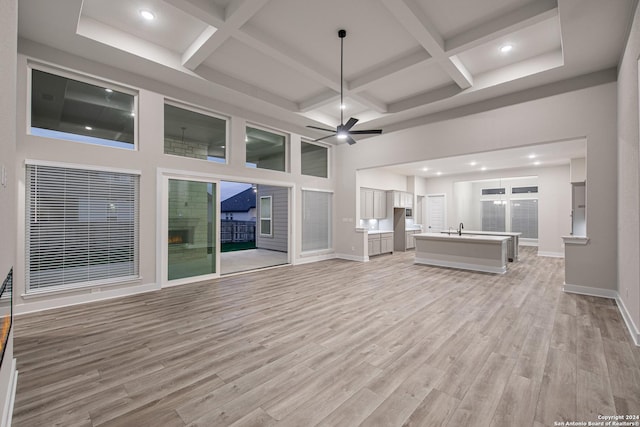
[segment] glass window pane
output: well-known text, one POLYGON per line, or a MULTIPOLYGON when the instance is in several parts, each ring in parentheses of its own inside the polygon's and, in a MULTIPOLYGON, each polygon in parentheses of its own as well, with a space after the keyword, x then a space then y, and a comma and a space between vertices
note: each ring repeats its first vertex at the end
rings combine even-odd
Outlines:
POLYGON ((164 154, 169 154, 224 163, 226 162, 226 120, 208 115, 165 104, 164 109, 164 154))
POLYGON ((246 159, 247 167, 254 167, 279 171, 286 171, 286 136, 255 128, 246 127, 246 159))
POLYGON ((271 220, 262 220, 261 218, 260 224, 261 228, 260 229, 260 233, 264 235, 271 235, 271 220))
POLYGON ((121 148, 135 149, 135 104, 133 95, 116 91, 112 89, 70 79, 34 69, 32 73, 31 116, 31 133, 35 135, 121 148))
POLYGON ((169 179, 168 220, 168 279, 170 280, 211 274, 216 272, 215 245, 216 228, 214 202, 216 198, 216 189, 215 184, 203 182, 169 179))
POLYGON ((301 173, 304 175, 314 176, 328 178, 328 148, 315 144, 308 143, 303 141, 301 144, 301 173))
POLYGON ((261 197, 260 204, 261 202, 261 218, 266 219, 270 219, 271 217, 271 197, 261 197))

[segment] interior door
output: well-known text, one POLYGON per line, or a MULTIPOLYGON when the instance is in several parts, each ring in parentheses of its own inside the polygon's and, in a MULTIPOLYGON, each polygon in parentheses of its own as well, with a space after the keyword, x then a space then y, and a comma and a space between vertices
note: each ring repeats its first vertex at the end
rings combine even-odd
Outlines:
POLYGON ((446 213, 445 194, 435 194, 433 195, 427 195, 427 226, 425 231, 430 232, 440 232, 446 228, 446 213))

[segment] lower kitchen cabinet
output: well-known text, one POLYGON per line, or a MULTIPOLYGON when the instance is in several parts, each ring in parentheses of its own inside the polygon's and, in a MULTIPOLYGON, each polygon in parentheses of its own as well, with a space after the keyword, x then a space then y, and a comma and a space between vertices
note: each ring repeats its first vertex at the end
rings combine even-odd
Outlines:
POLYGON ((368 235, 368 256, 372 256, 381 254, 386 253, 393 253, 393 232, 387 233, 377 233, 368 235))

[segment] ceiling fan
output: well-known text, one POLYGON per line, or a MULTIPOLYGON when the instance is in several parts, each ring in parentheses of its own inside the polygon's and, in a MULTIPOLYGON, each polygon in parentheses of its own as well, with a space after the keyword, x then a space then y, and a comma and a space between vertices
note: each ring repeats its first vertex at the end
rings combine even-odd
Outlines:
POLYGON ((343 63, 344 59, 343 48, 344 39, 346 36, 346 30, 342 29, 338 31, 338 35, 341 44, 340 49, 340 119, 340 123, 335 130, 308 125, 307 127, 314 129, 332 133, 333 134, 314 140, 319 141, 335 136, 341 140, 345 140, 350 146, 356 142, 352 137, 352 135, 382 134, 382 129, 360 130, 351 130, 354 125, 358 122, 358 118, 351 117, 345 125, 343 115, 344 104, 343 99, 343 63))

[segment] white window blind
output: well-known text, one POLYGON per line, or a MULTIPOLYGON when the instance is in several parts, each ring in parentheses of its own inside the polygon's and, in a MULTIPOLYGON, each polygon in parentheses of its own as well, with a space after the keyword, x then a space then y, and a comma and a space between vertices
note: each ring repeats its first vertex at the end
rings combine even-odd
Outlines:
POLYGON ((488 231, 505 232, 505 223, 506 201, 498 200, 488 201, 481 201, 482 207, 482 231, 488 231))
POLYGON ((36 165, 27 165, 26 211, 27 291, 113 282, 135 278, 139 275, 138 247, 139 197, 139 175, 125 173, 36 165))
POLYGON ((332 194, 327 192, 304 190, 302 192, 303 199, 302 202, 303 206, 302 233, 302 252, 331 249, 331 204, 332 194))
POLYGON ((511 200, 511 231, 522 233, 522 238, 529 238, 538 239, 538 199, 527 199, 525 200, 511 200))

